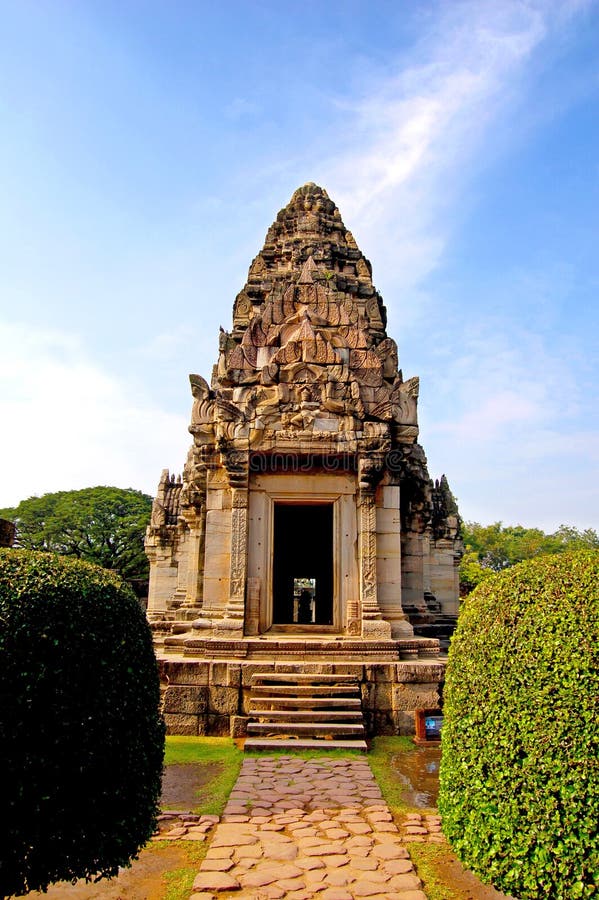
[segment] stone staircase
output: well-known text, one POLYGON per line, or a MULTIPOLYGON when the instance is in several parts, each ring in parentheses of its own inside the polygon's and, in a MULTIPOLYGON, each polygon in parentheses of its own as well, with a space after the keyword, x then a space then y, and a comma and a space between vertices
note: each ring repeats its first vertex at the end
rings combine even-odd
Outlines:
POLYGON ((290 673, 257 673, 252 676, 249 715, 245 745, 246 750, 301 749, 343 749, 367 751, 359 682, 354 675, 343 675, 290 673))

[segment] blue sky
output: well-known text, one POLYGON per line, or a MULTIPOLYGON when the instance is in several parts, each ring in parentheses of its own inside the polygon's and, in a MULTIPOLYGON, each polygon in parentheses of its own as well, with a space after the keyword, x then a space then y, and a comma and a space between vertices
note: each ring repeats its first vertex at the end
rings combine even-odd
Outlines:
POLYGON ((0 507, 49 491, 109 483, 153 493, 162 467, 180 472, 189 443, 189 371, 208 376, 216 359, 219 325, 230 327, 232 303, 272 221, 297 187, 310 180, 325 186, 373 267, 374 280, 389 310, 389 332, 398 342, 404 377, 419 374, 421 439, 433 478, 446 472, 465 519, 555 528, 561 523, 599 527, 597 308, 599 285, 599 3, 594 0, 460 0, 440 2, 240 2, 116 2, 0 1, 0 422, 0 507))

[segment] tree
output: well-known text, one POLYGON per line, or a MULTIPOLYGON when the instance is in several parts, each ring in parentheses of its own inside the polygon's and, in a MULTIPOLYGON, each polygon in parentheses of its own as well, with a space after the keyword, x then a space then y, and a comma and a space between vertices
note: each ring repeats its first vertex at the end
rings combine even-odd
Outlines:
POLYGON ((114 875, 135 856, 153 833, 158 806, 164 744, 164 726, 159 711, 159 681, 149 625, 131 589, 116 574, 91 564, 45 552, 0 549, 0 761, 3 813, 10 826, 3 837, 0 867, 0 897, 42 889, 54 881, 114 875))
POLYGON ((490 577, 466 598, 450 648, 445 688, 439 804, 445 834, 457 855, 467 867, 502 891, 524 900, 565 900, 596 897, 599 889, 599 718, 596 711, 599 686, 599 553, 595 549, 541 556, 521 563, 490 577))
POLYGON ((479 562, 475 551, 466 551, 461 559, 459 572, 460 578, 460 596, 466 596, 483 581, 493 575, 493 571, 479 562))
POLYGON ((136 490, 99 486, 80 490, 50 493, 24 500, 15 508, 0 510, 0 517, 12 520, 17 526, 17 546, 28 549, 50 551, 88 561, 113 570, 129 581, 147 579, 149 567, 143 544, 144 533, 150 517, 153 498, 136 490))
POLYGON ((581 531, 571 526, 562 525, 555 533, 548 534, 537 528, 526 528, 520 525, 512 526, 504 526, 500 521, 487 526, 474 522, 463 522, 462 527, 462 536, 465 547, 465 551, 460 568, 461 595, 466 594, 490 573, 508 568, 524 560, 571 550, 590 548, 599 549, 599 535, 592 529, 581 531))

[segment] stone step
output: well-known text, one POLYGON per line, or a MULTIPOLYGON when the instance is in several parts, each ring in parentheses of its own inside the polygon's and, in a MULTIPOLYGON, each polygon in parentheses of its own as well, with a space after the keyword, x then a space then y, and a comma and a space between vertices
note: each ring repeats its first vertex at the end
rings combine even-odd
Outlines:
POLYGON ((307 723, 288 722, 266 722, 262 723, 252 722, 248 723, 247 728, 248 735, 286 734, 291 735, 349 735, 364 737, 364 726, 360 723, 332 723, 328 722, 320 723, 311 722, 307 723))
POLYGON ((324 721, 329 722, 339 721, 346 722, 350 721, 355 722, 362 722, 362 713, 360 709, 344 710, 332 710, 328 709, 316 710, 311 709, 303 710, 283 709, 263 710, 252 707, 249 711, 248 716, 264 719, 275 720, 281 719, 290 722, 300 722, 304 721, 313 722, 320 722, 324 721))
MULTIPOLYGON (((359 697, 345 697, 341 698, 331 697, 312 697, 274 696, 255 696, 252 694, 251 700, 252 704, 268 704, 275 705, 279 708, 287 709, 292 707, 310 709, 340 708, 345 709, 361 709, 361 701, 359 697)), ((262 711, 255 710, 257 713, 262 711)))
POLYGON ((252 675, 252 685, 262 682, 270 682, 274 681, 279 682, 326 684, 327 683, 356 683, 356 676, 345 674, 314 674, 298 673, 270 672, 268 673, 256 673, 252 675))
POLYGON ((303 738, 293 739, 274 738, 270 739, 262 737, 260 738, 246 738, 244 745, 244 750, 264 750, 268 751, 279 750, 290 750, 294 751, 308 749, 335 750, 335 749, 367 751, 367 743, 363 740, 342 740, 310 739, 303 738))
POLYGON ((282 695, 334 696, 341 694, 351 695, 355 696, 359 694, 359 689, 354 680, 354 684, 330 685, 305 685, 301 684, 293 685, 284 685, 278 684, 258 685, 252 686, 252 695, 262 695, 268 692, 271 696, 282 695))
POLYGON ((249 721, 247 727, 248 738, 245 744, 246 749, 296 749, 316 747, 330 749, 336 747, 366 750, 364 721, 362 712, 360 687, 356 676, 321 675, 310 673, 268 673, 255 673, 251 684, 249 721))

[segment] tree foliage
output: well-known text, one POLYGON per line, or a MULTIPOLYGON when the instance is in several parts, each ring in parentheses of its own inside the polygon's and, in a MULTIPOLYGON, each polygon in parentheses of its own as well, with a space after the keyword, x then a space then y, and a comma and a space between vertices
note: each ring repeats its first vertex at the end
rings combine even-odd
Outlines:
POLYGON ((460 581, 462 594, 468 593, 493 572, 501 571, 522 561, 544 555, 559 553, 569 550, 586 549, 599 549, 599 536, 593 528, 582 531, 572 526, 561 525, 556 532, 548 534, 537 528, 526 528, 520 525, 514 526, 504 526, 500 521, 486 526, 475 522, 465 522, 461 524, 465 551, 460 568, 460 581))
POLYGON ((599 685, 599 551, 581 550, 564 554, 547 555, 521 563, 487 579, 465 600, 450 648, 445 689, 439 805, 445 835, 464 864, 500 890, 523 900, 565 900, 596 897, 599 891, 599 723, 597 708, 599 685))
POLYGON ((149 568, 143 544, 145 530, 150 518, 152 498, 136 490, 99 486, 80 490, 50 493, 24 500, 15 508, 0 510, 0 516, 14 521, 17 528, 17 546, 28 549, 50 551, 84 560, 115 571, 127 580, 147 578, 149 568))
POLYGON ((115 574, 87 563, 42 552, 0 549, 0 762, 3 816, 7 825, 0 855, 0 897, 46 888, 50 882, 116 874, 119 866, 127 865, 153 833, 159 795, 165 732, 159 710, 159 681, 148 623, 131 589, 115 574))

